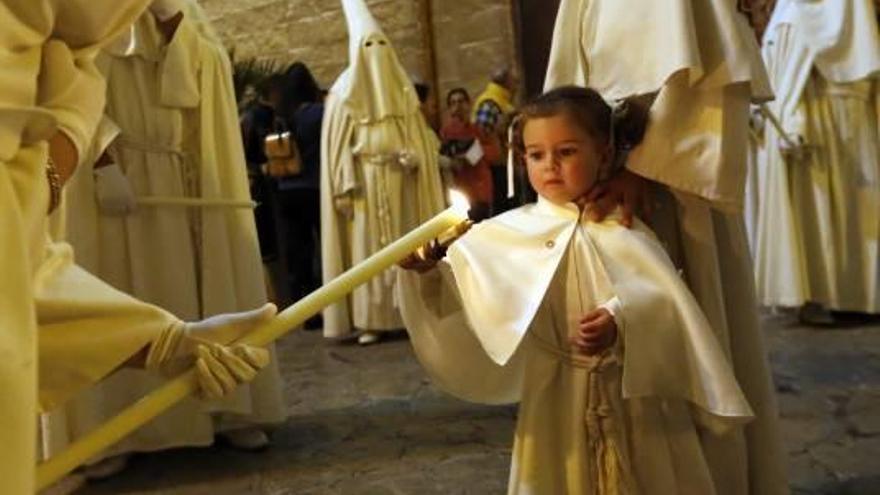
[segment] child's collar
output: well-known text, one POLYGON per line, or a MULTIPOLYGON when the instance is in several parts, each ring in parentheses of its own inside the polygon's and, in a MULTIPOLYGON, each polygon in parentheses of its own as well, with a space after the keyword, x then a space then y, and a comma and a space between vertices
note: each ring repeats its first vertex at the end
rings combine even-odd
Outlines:
MULTIPOLYGON (((572 220, 578 220, 581 216, 581 211, 578 205, 573 202, 569 202, 562 204, 557 204, 539 195, 535 206, 538 211, 553 216, 560 217, 572 220)), ((618 223, 622 215, 620 207, 615 207, 606 217, 603 221, 611 221, 618 223)), ((584 214, 584 219, 589 221, 589 217, 584 214)))
POLYGON ((558 216, 575 220, 579 218, 581 213, 579 207, 573 202, 568 202, 564 204, 557 204, 547 199, 542 196, 538 195, 536 206, 537 210, 554 216, 558 216))

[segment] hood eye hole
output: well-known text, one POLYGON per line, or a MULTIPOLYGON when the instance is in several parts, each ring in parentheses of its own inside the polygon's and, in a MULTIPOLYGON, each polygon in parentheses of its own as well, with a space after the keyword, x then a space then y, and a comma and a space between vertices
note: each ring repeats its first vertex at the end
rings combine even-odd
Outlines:
POLYGON ((373 44, 373 42, 371 41, 367 41, 365 44, 366 47, 371 47, 373 44))
POLYGON ((384 46, 384 45, 388 44, 385 42, 387 41, 382 40, 378 41, 379 44, 384 46))

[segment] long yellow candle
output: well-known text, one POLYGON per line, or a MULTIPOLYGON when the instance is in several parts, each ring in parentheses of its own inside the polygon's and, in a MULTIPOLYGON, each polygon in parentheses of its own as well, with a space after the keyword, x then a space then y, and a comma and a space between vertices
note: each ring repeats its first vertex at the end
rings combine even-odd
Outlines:
MULTIPOLYGON (((240 342, 260 346, 265 346, 298 327, 309 318, 336 302, 373 277, 388 269, 428 242, 467 218, 468 203, 460 193, 452 192, 453 206, 386 247, 280 313, 274 320, 243 338, 240 342)), ((41 490, 49 486, 77 467, 106 449, 194 392, 197 388, 194 372, 190 370, 175 378, 130 406, 122 412, 76 442, 64 451, 39 465, 37 469, 37 487, 41 490)))

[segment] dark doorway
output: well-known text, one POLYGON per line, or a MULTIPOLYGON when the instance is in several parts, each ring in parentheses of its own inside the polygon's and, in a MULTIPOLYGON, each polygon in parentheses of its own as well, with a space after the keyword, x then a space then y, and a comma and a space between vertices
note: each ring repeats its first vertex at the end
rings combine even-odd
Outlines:
POLYGON ((522 65, 523 71, 522 78, 527 98, 542 92, 553 34, 553 30, 560 0, 514 0, 517 41, 522 58, 522 65))

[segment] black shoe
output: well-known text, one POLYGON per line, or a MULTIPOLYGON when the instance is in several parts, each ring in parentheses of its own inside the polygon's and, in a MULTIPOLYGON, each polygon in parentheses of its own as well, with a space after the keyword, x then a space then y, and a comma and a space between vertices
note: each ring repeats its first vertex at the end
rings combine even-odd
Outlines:
POLYGON ((321 329, 323 326, 323 318, 321 314, 317 314, 307 320, 304 324, 304 330, 309 330, 309 331, 321 329))

